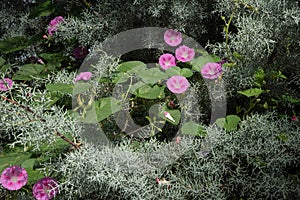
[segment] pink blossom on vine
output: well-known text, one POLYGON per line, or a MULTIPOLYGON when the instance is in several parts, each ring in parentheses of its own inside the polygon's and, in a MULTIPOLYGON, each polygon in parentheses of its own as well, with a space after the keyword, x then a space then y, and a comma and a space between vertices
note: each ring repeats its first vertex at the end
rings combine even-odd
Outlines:
POLYGON ((190 61, 194 58, 195 54, 195 53, 194 49, 188 47, 184 45, 183 45, 179 47, 178 47, 175 52, 176 59, 182 62, 186 62, 190 61))
POLYGON ((53 198, 58 192, 58 184, 55 179, 54 179, 50 177, 44 177, 36 182, 33 187, 33 196, 38 200, 49 200, 53 198))
POLYGON ((201 72, 202 76, 207 79, 214 79, 218 77, 222 74, 222 65, 220 63, 216 63, 210 62, 206 64, 202 67, 201 72))
POLYGON ((160 56, 159 61, 159 65, 165 70, 173 66, 176 66, 175 57, 171 54, 164 54, 160 56))
POLYGON ((175 46, 179 45, 182 41, 182 34, 180 32, 170 29, 168 30, 164 33, 164 40, 167 44, 171 46, 175 46))
POLYGON ((90 72, 82 72, 75 78, 75 82, 77 82, 81 80, 87 81, 92 77, 92 73, 90 72))
POLYGON ((1 175, 0 182, 4 188, 8 189, 9 190, 18 190, 22 188, 27 183, 28 179, 28 175, 25 169, 19 166, 13 166, 6 168, 1 175))
POLYGON ((178 75, 177 76, 173 76, 167 80, 167 86, 170 91, 176 94, 179 94, 185 92, 189 86, 189 82, 188 81, 185 77, 178 75))

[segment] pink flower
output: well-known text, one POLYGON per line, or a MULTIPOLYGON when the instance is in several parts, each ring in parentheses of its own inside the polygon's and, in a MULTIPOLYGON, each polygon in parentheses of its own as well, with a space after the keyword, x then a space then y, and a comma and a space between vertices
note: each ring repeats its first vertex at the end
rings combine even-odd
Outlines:
POLYGON ((50 36, 54 36, 52 35, 58 30, 56 26, 63 21, 64 21, 64 18, 62 16, 58 16, 56 17, 52 20, 50 22, 48 26, 48 33, 50 36))
POLYGON ((293 115, 292 117, 292 121, 297 121, 297 116, 293 115))
POLYGON ((194 49, 188 47, 184 45, 181 45, 183 46, 178 47, 175 52, 175 55, 177 59, 178 60, 182 62, 186 62, 190 61, 194 58, 195 54, 195 53, 194 49))
POLYGON ((219 63, 213 63, 211 62, 206 64, 202 67, 201 72, 202 76, 205 78, 210 79, 214 79, 220 76, 222 72, 222 65, 219 63))
POLYGON ((171 46, 175 46, 179 45, 182 41, 182 35, 181 33, 171 29, 167 30, 164 34, 164 40, 167 44, 171 46))
POLYGON ((75 82, 82 80, 87 81, 92 77, 92 73, 90 72, 82 72, 75 78, 75 82))
POLYGON ((39 63, 43 65, 45 65, 45 64, 41 58, 40 58, 36 61, 39 63))
POLYGON ((48 36, 47 35, 43 35, 44 40, 45 39, 48 39, 48 36))
POLYGON ((12 86, 13 83, 11 79, 7 78, 4 78, 4 82, 3 80, 0 80, 0 89, 1 91, 5 91, 9 90, 12 86))
POLYGON ((85 58, 88 53, 89 53, 87 48, 83 47, 84 46, 80 46, 76 48, 75 48, 73 52, 73 56, 77 59, 81 59, 85 58))
POLYGON ((6 168, 1 175, 0 182, 4 188, 8 189, 9 190, 18 190, 22 188, 27 183, 28 179, 28 175, 25 169, 19 166, 13 166, 6 168))
POLYGON ((51 36, 53 36, 53 35, 58 29, 56 27, 50 26, 46 29, 48 30, 48 34, 51 36))
POLYGON ((49 200, 53 198, 58 192, 58 184, 53 178, 49 177, 44 177, 36 182, 33 187, 33 196, 38 200, 49 200))
POLYGON ((185 92, 189 86, 189 82, 188 81, 185 77, 181 76, 173 76, 167 80, 167 86, 170 91, 174 93, 179 94, 185 92))
POLYGON ((159 61, 160 66, 165 70, 173 66, 176 66, 175 57, 171 54, 164 54, 160 56, 159 61))
POLYGON ((50 21, 49 26, 56 26, 63 21, 64 21, 64 18, 62 16, 58 16, 56 17, 52 20, 50 21))

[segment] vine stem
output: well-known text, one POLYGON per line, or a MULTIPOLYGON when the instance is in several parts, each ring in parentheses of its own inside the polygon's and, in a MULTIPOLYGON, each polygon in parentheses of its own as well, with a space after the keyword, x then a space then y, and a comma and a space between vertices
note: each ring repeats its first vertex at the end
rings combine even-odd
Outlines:
POLYGON ((222 20, 223 19, 225 23, 225 27, 224 28, 226 36, 225 35, 226 51, 228 56, 230 55, 228 41, 229 43, 229 28, 234 16, 235 12, 237 8, 237 6, 239 2, 238 0, 235 5, 228 21, 227 23, 224 16, 223 18, 222 16, 222 20))
MULTIPOLYGON (((0 95, 0 97, 4 100, 16 105, 22 108, 26 111, 33 114, 34 115, 42 122, 46 122, 46 120, 44 118, 37 116, 37 114, 32 110, 30 108, 23 105, 14 100, 8 98, 0 95)), ((59 137, 68 143, 72 145, 75 149, 79 149, 79 146, 69 139, 59 132, 60 131, 54 130, 54 133, 59 137)))

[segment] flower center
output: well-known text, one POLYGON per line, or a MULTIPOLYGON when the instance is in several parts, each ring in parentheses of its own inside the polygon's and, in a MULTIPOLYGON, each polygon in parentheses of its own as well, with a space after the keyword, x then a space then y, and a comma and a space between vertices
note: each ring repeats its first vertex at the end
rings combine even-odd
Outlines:
POLYGON ((12 176, 11 179, 12 182, 17 182, 18 181, 18 177, 16 176, 12 176))

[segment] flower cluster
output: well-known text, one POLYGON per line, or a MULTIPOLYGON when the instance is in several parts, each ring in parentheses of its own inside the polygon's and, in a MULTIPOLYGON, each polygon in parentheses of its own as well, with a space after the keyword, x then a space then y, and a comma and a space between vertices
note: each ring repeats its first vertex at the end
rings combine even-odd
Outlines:
MULTIPOLYGON (((9 190, 19 190, 24 186, 25 186, 28 180, 28 176, 27 171, 23 168, 19 166, 13 166, 6 168, 2 173, 0 178, 0 182, 4 188, 8 189, 9 190)), ((33 187, 33 196, 38 200, 49 200, 53 198, 58 192, 58 184, 53 178, 49 177, 44 177, 36 182, 33 187)))
POLYGON ((62 16, 58 16, 56 17, 52 20, 50 22, 47 29, 48 30, 48 34, 51 36, 53 36, 53 35, 58 29, 57 30, 57 25, 61 23, 61 22, 65 20, 64 19, 62 16))
MULTIPOLYGON (((195 50, 184 45, 182 45, 177 48, 175 52, 175 56, 175 57, 172 55, 167 53, 160 56, 159 61, 159 65, 165 70, 170 69, 168 68, 176 66, 176 63, 175 58, 176 56, 176 60, 183 62, 187 62, 191 61, 194 58, 195 54, 195 50)), ((187 79, 183 76, 177 75, 179 76, 172 76, 172 77, 168 79, 167 84, 168 89, 172 92, 177 94, 184 93, 187 89, 189 85, 189 83, 187 79)), ((164 36, 164 40, 168 45, 173 46, 178 46, 182 41, 182 35, 181 33, 171 29, 170 29, 165 32, 164 36)))

